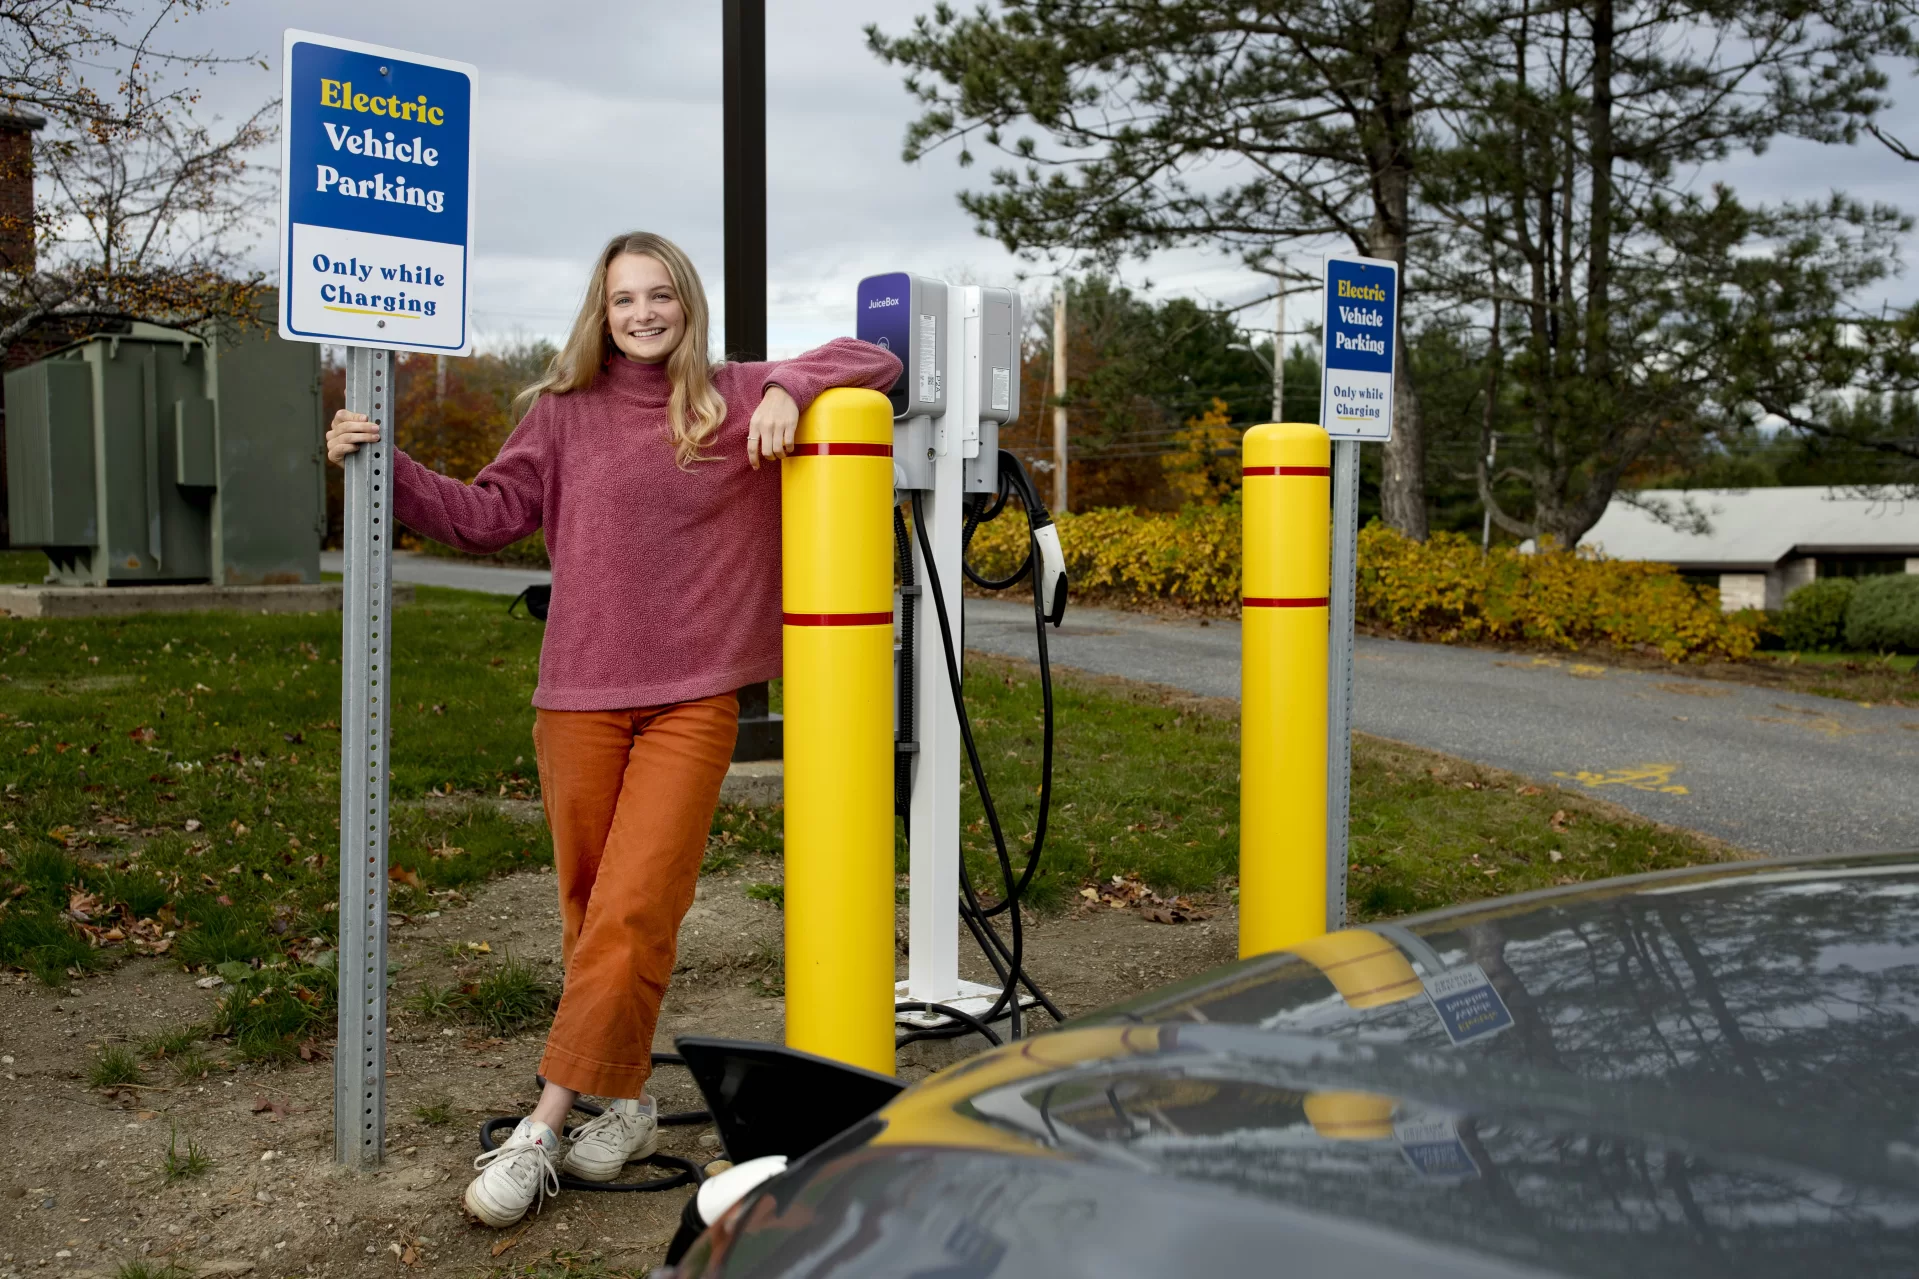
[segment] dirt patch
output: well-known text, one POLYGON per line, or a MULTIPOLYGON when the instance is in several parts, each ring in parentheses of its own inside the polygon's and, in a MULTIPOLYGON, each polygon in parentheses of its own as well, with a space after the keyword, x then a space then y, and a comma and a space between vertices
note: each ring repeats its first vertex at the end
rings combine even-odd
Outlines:
MULTIPOLYGON (((131 1260, 201 1275, 482 1274, 554 1255, 574 1255, 640 1274, 659 1262, 688 1191, 643 1195, 565 1194, 521 1229, 503 1234, 468 1225, 457 1210, 483 1118, 530 1107, 541 1033, 499 1039, 428 1017, 410 1006, 420 989, 465 981, 508 953, 559 982, 559 914, 550 871, 496 879, 429 915, 397 919, 389 939, 395 971, 390 1016, 387 1165, 375 1174, 349 1174, 332 1164, 332 1065, 323 1059, 282 1069, 219 1065, 203 1078, 176 1079, 165 1060, 145 1063, 142 1084, 110 1092, 89 1086, 88 1073, 103 1052, 210 1019, 219 993, 164 961, 130 960, 107 974, 54 990, 27 976, 0 977, 0 1050, 6 1130, 24 1136, 0 1181, 0 1276, 110 1274, 131 1260), (203 1172, 167 1183, 162 1172, 170 1146, 179 1158, 196 1149, 209 1163, 203 1172)), ((656 1049, 687 1032, 777 1041, 782 1035, 779 907, 747 896, 750 884, 780 882, 777 860, 749 857, 725 873, 706 876, 684 926, 656 1049)), ((1029 970, 1069 1014, 1232 960, 1237 926, 1230 904, 1198 901, 1206 919, 1173 925, 1149 922, 1136 907, 1101 903, 1028 924, 1029 970)), ((978 1048, 968 1042, 911 1045, 901 1053, 901 1076, 910 1080, 978 1048)), ((704 1125, 665 1129, 662 1150, 703 1161, 718 1154, 704 1125)), ((699 1101, 682 1072, 667 1068, 655 1083, 664 1110, 694 1109, 699 1101)), ((989 979, 983 961, 967 958, 968 977, 989 979)))

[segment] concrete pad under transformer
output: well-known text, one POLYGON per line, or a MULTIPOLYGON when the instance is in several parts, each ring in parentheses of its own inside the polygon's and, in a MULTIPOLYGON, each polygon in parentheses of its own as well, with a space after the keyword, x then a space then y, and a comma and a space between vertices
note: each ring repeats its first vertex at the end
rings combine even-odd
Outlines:
POLYGON ((732 762, 722 785, 721 802, 754 807, 776 807, 784 802, 783 771, 783 760, 732 762))
MULTIPOLYGON (((338 581, 306 584, 247 586, 182 585, 106 587, 33 585, 0 585, 0 616, 19 618, 75 618, 167 613, 225 611, 280 614, 340 611, 343 587, 338 581)), ((412 604, 415 596, 412 584, 393 583, 392 592, 394 605, 412 604)))

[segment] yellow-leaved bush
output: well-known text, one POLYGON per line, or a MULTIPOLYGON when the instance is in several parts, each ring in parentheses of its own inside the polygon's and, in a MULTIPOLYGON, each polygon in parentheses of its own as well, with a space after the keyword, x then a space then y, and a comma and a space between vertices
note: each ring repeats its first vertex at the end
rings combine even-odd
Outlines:
MULTIPOLYGON (((1596 642, 1655 649, 1669 659, 1718 657, 1741 661, 1752 653, 1758 636, 1750 624, 1721 612, 1716 590, 1688 582, 1666 564, 1601 559, 1590 554, 1547 549, 1531 555, 1500 547, 1483 556, 1474 540, 1442 531, 1419 543, 1375 522, 1359 532, 1356 607, 1359 623, 1409 638, 1450 642, 1501 642, 1569 648, 1596 642)), ((1192 505, 1172 515, 1106 508, 1056 517, 1074 594, 1121 604, 1167 602, 1204 611, 1236 612, 1240 593, 1240 507, 1236 497, 1212 506, 1192 505)), ((1012 510, 974 534, 970 559, 981 572, 996 577, 1012 572, 1026 552, 1025 524, 1012 510)))
MULTIPOLYGON (((1170 601, 1209 611, 1237 609, 1240 593, 1240 513, 1236 497, 1216 505, 1188 505, 1174 515, 1109 508, 1056 516, 1073 592, 1119 602, 1170 601)), ((1026 523, 1013 505, 996 520, 977 529, 968 559, 986 576, 1002 577, 1016 569, 1027 552, 1026 523)))

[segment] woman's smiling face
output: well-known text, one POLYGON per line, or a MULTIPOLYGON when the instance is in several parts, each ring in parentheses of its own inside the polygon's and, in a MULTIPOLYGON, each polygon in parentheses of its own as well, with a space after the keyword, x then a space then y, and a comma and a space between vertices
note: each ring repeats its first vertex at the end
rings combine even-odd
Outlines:
POLYGON ((623 253, 613 259, 606 269, 606 323, 614 345, 629 359, 648 364, 662 362, 677 348, 685 332, 685 310, 664 264, 651 256, 623 253))

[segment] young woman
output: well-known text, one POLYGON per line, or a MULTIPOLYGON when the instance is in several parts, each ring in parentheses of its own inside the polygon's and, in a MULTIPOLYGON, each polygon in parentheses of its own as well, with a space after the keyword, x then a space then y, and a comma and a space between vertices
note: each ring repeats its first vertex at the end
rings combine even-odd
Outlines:
MULTIPOLYGON (((553 591, 534 698, 536 759, 555 855, 562 918, 565 988, 539 1069, 548 1082, 538 1104, 502 1147, 479 1157, 463 1201, 468 1214, 495 1228, 512 1224, 558 1185, 558 1172, 604 1181, 656 1147, 656 1107, 645 1092, 655 1027, 737 731, 736 689, 780 672, 780 491, 777 461, 791 450, 800 413, 827 387, 890 388, 901 367, 890 351, 846 338, 784 363, 709 364, 707 299, 691 261, 664 237, 637 232, 614 238, 597 258, 571 337, 526 397, 532 405, 494 460, 467 486, 394 451, 394 516, 413 530, 466 551, 492 552, 543 527, 553 568, 553 591), (580 1093, 613 1099, 565 1144, 562 1123, 580 1093)), ((328 458, 336 464, 379 433, 365 416, 341 411, 327 432, 328 458)))

